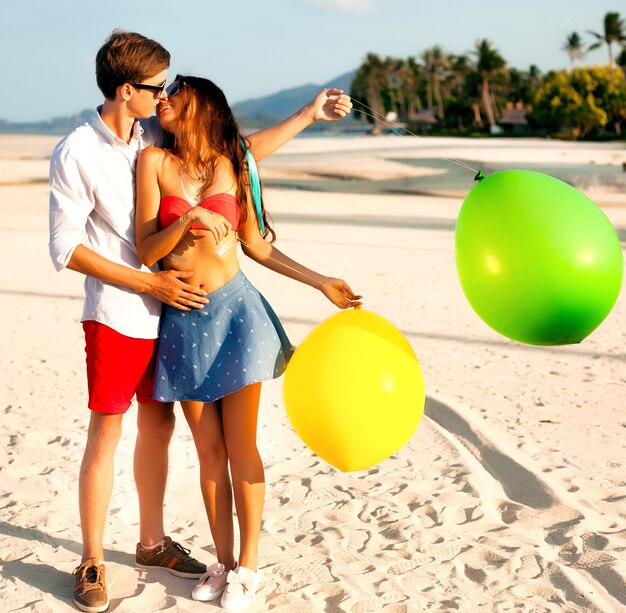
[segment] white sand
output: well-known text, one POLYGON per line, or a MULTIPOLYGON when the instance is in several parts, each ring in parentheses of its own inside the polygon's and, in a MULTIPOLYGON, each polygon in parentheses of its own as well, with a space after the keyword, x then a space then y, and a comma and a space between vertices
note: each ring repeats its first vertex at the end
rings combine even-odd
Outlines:
MULTIPOLYGON (((453 225, 461 200, 402 196, 362 196, 267 190, 282 250, 321 272, 341 276, 366 297, 366 307, 388 318, 405 333, 421 362, 427 384, 426 415, 410 442, 393 457, 368 471, 343 475, 313 455, 290 429, 281 400, 281 380, 264 385, 258 442, 267 468, 268 493, 261 543, 262 587, 249 611, 405 612, 420 611, 626 611, 626 497, 624 392, 626 381, 625 292, 605 323, 579 346, 542 348, 520 345, 500 337, 477 318, 462 295, 454 266, 453 225)), ((0 610, 71 611, 71 573, 81 554, 77 512, 77 479, 88 419, 81 326, 82 278, 71 271, 56 274, 47 256, 47 191, 46 170, 45 158, 56 139, 1 136, 0 141, 0 298, 4 317, 0 345, 0 409, 5 416, 0 426, 0 610)), ((218 610, 218 604, 200 605, 190 600, 191 581, 134 568, 134 548, 138 532, 138 512, 132 477, 135 411, 131 408, 117 456, 115 488, 105 538, 111 610, 120 612, 218 610)), ((296 139, 268 166, 272 173, 345 172, 378 167, 375 153, 383 146, 410 156, 437 157, 410 138, 296 139), (351 151, 350 163, 339 168, 332 152, 351 151)), ((181 413, 172 447, 166 514, 169 533, 209 564, 215 559, 198 485, 196 453, 181 413)), ((514 164, 566 158, 573 164, 620 164, 626 157, 623 145, 554 143, 549 141, 422 139, 425 146, 436 142, 450 156, 514 164)), ((335 309, 320 295, 244 260, 244 268, 275 307, 295 344, 335 309)), ((618 228, 626 229, 626 194, 592 194, 618 228)), ((405 166, 384 169, 384 173, 412 172, 405 166)))

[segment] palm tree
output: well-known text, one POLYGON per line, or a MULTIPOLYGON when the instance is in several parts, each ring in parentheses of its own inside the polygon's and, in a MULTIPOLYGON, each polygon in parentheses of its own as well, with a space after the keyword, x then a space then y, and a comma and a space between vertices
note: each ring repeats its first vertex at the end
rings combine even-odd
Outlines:
POLYGON ((449 66, 449 58, 440 45, 436 45, 424 51, 422 56, 427 69, 430 72, 432 80, 432 88, 437 106, 437 114, 441 120, 444 118, 444 108, 441 90, 441 79, 443 70, 449 66))
POLYGON ((585 54, 583 47, 583 43, 581 38, 577 32, 573 32, 566 37, 566 41, 562 48, 568 55, 573 66, 577 60, 582 60, 585 54))
POLYGON ((505 61, 497 50, 493 49, 492 44, 489 40, 485 39, 476 42, 474 54, 476 56, 475 69, 481 81, 481 99, 483 108, 490 126, 494 126, 496 122, 494 106, 491 92, 490 81, 501 73, 506 64, 505 61))
POLYGON ((614 66, 613 50, 612 46, 614 42, 623 46, 626 42, 626 31, 624 21, 617 12, 607 12, 604 18, 604 33, 602 34, 596 32, 588 31, 596 38, 596 42, 589 46, 589 50, 594 50, 606 44, 609 56, 609 63, 611 71, 611 83, 614 88, 614 76, 613 72, 614 66))
POLYGON ((451 89, 454 95, 461 96, 463 93, 464 86, 471 68, 469 58, 465 55, 450 55, 450 78, 449 80, 451 89))
POLYGON ((404 90, 404 80, 403 76, 404 60, 390 57, 384 59, 383 67, 386 77, 388 94, 392 108, 395 112, 398 118, 406 114, 404 90))
POLYGON ((482 124, 479 107, 480 95, 479 91, 476 99, 476 88, 471 86, 470 80, 474 76, 475 82, 475 73, 469 57, 465 55, 449 54, 449 65, 443 87, 447 100, 447 115, 450 121, 449 125, 462 130, 473 121, 477 126, 482 124))
POLYGON ((626 78, 626 46, 621 48, 621 50, 616 59, 616 63, 618 67, 620 67, 626 78))
POLYGON ((368 53, 365 60, 361 65, 357 72, 352 82, 351 91, 351 97, 355 98, 355 112, 359 112, 368 117, 373 114, 374 130, 375 134, 381 132, 384 126, 383 119, 386 113, 383 97, 384 91, 387 85, 387 80, 383 60, 377 55, 373 53, 368 53), (359 99, 364 101, 370 108, 372 113, 363 109, 359 104, 359 99))
POLYGON ((402 72, 402 76, 405 88, 407 100, 407 118, 410 122, 414 120, 418 111, 422 109, 422 103, 419 92, 424 90, 425 74, 424 67, 416 62, 415 58, 409 57, 403 67, 402 72))

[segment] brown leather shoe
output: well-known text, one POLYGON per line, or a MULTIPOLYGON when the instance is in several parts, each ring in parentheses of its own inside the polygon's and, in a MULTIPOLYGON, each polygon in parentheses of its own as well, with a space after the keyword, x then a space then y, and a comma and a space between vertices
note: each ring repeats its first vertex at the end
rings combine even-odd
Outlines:
POLYGON ((99 613, 107 610, 109 606, 109 601, 106 587, 105 572, 105 566, 99 562, 98 558, 90 558, 79 566, 72 572, 75 577, 75 583, 73 591, 73 600, 75 605, 82 611, 90 613, 99 613))
POLYGON ((200 578, 207 570, 206 565, 199 562, 189 555, 191 551, 183 547, 178 543, 174 542, 170 537, 166 536, 160 546, 154 549, 144 549, 139 542, 136 549, 136 565, 143 568, 152 568, 157 567, 164 568, 174 575, 187 578, 200 578))

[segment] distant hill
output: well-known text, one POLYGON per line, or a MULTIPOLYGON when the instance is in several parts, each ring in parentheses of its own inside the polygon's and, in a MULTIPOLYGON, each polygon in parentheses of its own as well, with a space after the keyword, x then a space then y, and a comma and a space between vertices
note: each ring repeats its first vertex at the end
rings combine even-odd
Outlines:
POLYGON ((26 122, 22 123, 0 120, 0 133, 46 134, 55 135, 65 135, 70 133, 73 129, 86 122, 94 113, 94 109, 85 109, 79 113, 67 116, 53 118, 46 120, 35 122, 26 122))
MULTIPOLYGON (((233 111, 244 128, 256 128, 269 125, 291 114, 308 102, 323 88, 330 87, 337 87, 349 93, 352 79, 357 71, 354 70, 341 75, 322 85, 308 84, 299 87, 283 90, 265 97, 242 101, 233 105, 233 111)), ((11 122, 4 120, 0 120, 0 133, 48 134, 55 135, 65 135, 89 119, 93 115, 94 109, 85 109, 81 113, 35 122, 11 122)))
POLYGON ((246 100, 234 104, 232 108, 239 120, 244 123, 249 119, 256 120, 260 119, 267 120, 275 120, 286 117, 308 102, 323 88, 336 87, 349 93, 352 81, 357 71, 353 70, 322 84, 308 84, 293 88, 282 90, 274 94, 265 97, 246 100))

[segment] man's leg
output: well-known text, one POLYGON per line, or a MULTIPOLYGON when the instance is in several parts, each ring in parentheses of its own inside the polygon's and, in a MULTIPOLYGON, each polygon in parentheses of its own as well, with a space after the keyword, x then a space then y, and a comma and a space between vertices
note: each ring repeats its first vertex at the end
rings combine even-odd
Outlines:
POLYGON ((74 570, 75 581, 73 591, 73 601, 80 610, 95 613, 107 610, 109 603, 106 586, 103 545, 103 535, 107 512, 112 490, 114 473, 114 455, 121 435, 123 414, 109 414, 92 411, 89 424, 87 442, 81 465, 79 480, 79 508, 83 541, 83 552, 81 565, 74 570))
POLYGON ((174 430, 175 418, 172 404, 148 404, 140 403, 138 413, 138 430, 134 458, 134 473, 139 499, 140 521, 140 543, 145 546, 152 546, 164 539, 163 508, 168 469, 168 447, 174 430))
POLYGON ((190 578, 198 578, 206 572, 206 565, 199 562, 189 555, 190 551, 165 536, 163 516, 164 497, 168 470, 168 448, 174 428, 175 420, 172 404, 150 404, 145 393, 139 396, 138 431, 134 459, 135 479, 139 497, 140 517, 140 541, 137 545, 136 558, 137 565, 146 568, 165 568, 174 575, 190 578))
POLYGON ((79 480, 79 504, 83 543, 82 563, 91 558, 104 559, 103 546, 103 532, 112 490, 114 472, 113 459, 122 431, 122 414, 106 414, 92 411, 89 425, 87 443, 81 466, 79 480))
POLYGON ((91 320, 84 322, 87 377, 91 413, 86 446, 79 475, 79 507, 83 540, 83 552, 82 563, 74 572, 73 601, 79 609, 93 613, 105 611, 109 604, 103 560, 103 533, 112 490, 114 473, 114 455, 121 435, 123 415, 130 405, 135 386, 128 379, 134 361, 129 351, 129 343, 135 342, 102 323, 91 320))

